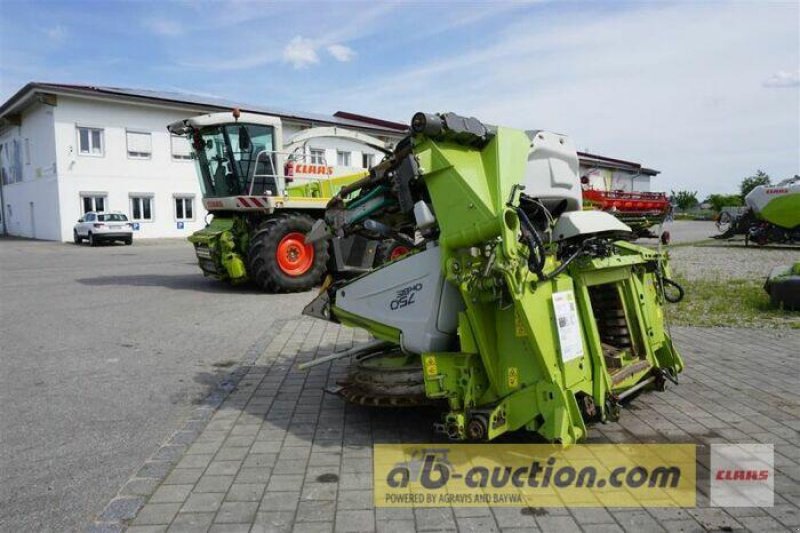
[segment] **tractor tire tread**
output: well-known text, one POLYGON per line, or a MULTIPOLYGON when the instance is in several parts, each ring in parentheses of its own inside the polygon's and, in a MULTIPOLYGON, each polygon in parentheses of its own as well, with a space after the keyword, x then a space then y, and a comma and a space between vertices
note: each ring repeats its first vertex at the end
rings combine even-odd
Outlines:
POLYGON ((308 231, 313 223, 313 219, 307 215, 299 213, 284 213, 270 217, 261 223, 251 236, 247 259, 247 269, 249 276, 258 287, 265 292, 278 293, 298 292, 308 290, 320 281, 325 272, 329 254, 326 243, 321 243, 315 247, 314 261, 309 271, 300 276, 290 277, 281 271, 275 257, 277 246, 283 236, 291 231, 298 231, 297 225, 306 226, 308 231))

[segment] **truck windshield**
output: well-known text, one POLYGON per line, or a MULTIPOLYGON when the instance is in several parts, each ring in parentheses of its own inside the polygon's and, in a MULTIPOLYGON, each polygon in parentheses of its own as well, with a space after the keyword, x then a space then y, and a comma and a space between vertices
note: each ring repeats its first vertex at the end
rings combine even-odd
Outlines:
MULTIPOLYGON (((254 174, 260 176, 269 175, 274 176, 276 166, 273 127, 261 125, 233 123, 202 128, 192 133, 192 145, 196 155, 195 159, 203 195, 208 198, 232 196, 249 194, 250 184, 254 174)), ((275 194, 268 190, 263 178, 256 178, 257 189, 252 194, 275 194)))

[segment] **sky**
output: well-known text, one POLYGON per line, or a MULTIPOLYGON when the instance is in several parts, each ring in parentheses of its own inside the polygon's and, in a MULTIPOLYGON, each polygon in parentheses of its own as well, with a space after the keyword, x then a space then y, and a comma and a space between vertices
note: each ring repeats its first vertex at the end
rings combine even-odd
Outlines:
POLYGON ((433 2, 260 2, 240 0, 194 1, 32 1, 0 0, 0 103, 30 80, 176 91, 211 96, 287 110, 328 113, 343 110, 407 123, 415 111, 452 112, 474 116, 487 123, 530 129, 545 129, 570 135, 581 150, 639 162, 662 172, 653 182, 653 190, 694 190, 701 195, 736 192, 741 179, 763 169, 776 181, 800 173, 800 1, 599 2, 433 2))

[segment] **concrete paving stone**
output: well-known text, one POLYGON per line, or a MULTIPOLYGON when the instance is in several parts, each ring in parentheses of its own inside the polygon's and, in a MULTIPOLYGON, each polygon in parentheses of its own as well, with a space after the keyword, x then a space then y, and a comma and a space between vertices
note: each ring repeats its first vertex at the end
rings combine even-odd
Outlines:
POLYGON ((489 516, 477 517, 456 517, 456 522, 459 532, 470 533, 486 533, 500 531, 493 517, 490 514, 489 516))
POLYGON ((523 514, 519 508, 493 508, 492 512, 499 527, 504 530, 507 528, 528 528, 530 527, 538 529, 538 524, 537 524, 534 516, 527 514, 523 514))
POLYGON ((185 485, 163 485, 156 490, 150 498, 149 503, 183 503, 191 492, 193 487, 190 483, 185 485))
POLYGON ((379 533, 415 533, 416 531, 415 522, 412 520, 376 520, 376 531, 379 533))
POLYGON ((372 488, 372 473, 344 473, 340 475, 339 485, 340 489, 347 490, 364 489, 368 489, 372 488))
POLYGON ((120 496, 150 496, 156 489, 159 485, 159 480, 152 478, 138 479, 140 478, 131 478, 120 490, 120 496))
POLYGON ((225 461, 213 460, 208 466, 204 474, 208 476, 229 475, 236 475, 243 461, 225 461))
POLYGON ((228 489, 233 482, 234 476, 230 475, 222 476, 208 476, 204 475, 197 483, 193 491, 197 493, 208 492, 227 492, 228 489))
POLYGON ((195 455, 186 455, 177 463, 176 468, 199 468, 203 469, 206 468, 213 458, 215 456, 211 454, 199 454, 195 455))
POLYGON ((144 506, 144 499, 140 497, 120 497, 111 501, 100 514, 98 518, 102 521, 110 521, 108 522, 127 520, 134 518, 139 510, 144 506))
POLYGON ((140 510, 133 521, 133 525, 168 525, 176 515, 181 507, 181 503, 148 503, 140 510))
POLYGON ((692 515, 688 513, 687 509, 679 508, 649 508, 648 511, 655 519, 659 521, 693 520, 692 515))
POLYGON ((278 474, 303 474, 308 463, 306 460, 282 460, 278 459, 274 467, 274 472, 278 474))
POLYGON ((776 505, 773 507, 768 507, 764 509, 768 514, 779 521, 787 527, 796 528, 800 528, 800 513, 797 507, 790 505, 776 505))
POLYGON ((247 523, 235 524, 224 523, 226 524, 218 524, 212 525, 208 532, 209 533, 249 533, 251 529, 251 523, 247 523))
POLYGON ((167 531, 167 526, 159 525, 144 525, 142 526, 133 526, 126 529, 125 530, 126 533, 163 533, 167 531))
POLYGON ((300 492, 266 492, 262 500, 260 510, 265 512, 274 511, 295 511, 298 505, 300 498, 300 492))
POLYGON ((374 512, 370 510, 342 510, 336 512, 336 519, 334 529, 335 533, 361 533, 375 530, 375 525, 374 512))
POLYGON ((536 521, 539 527, 542 531, 578 531, 579 527, 576 521, 570 516, 559 516, 546 515, 542 516, 536 516, 536 521))
POLYGON ((175 468, 165 479, 163 483, 166 484, 195 484, 202 476, 205 468, 175 468))
POLYGON ((243 468, 264 467, 272 467, 275 463, 278 456, 274 453, 257 453, 251 450, 251 452, 245 459, 242 465, 243 468))
POLYGON ((219 443, 223 442, 227 438, 229 434, 228 429, 213 431, 207 428, 197 437, 196 442, 198 444, 206 444, 219 443))
POLYGON ((718 508, 694 508, 687 511, 699 522, 701 526, 709 530, 730 528, 734 529, 742 527, 740 523, 723 510, 718 508))
POLYGON ((616 522, 613 516, 609 512, 602 508, 574 508, 569 510, 573 517, 580 525, 595 524, 615 524, 616 522))
MULTIPOLYGON (((585 526, 582 530, 588 533, 623 533, 626 531, 616 523, 613 524, 593 524, 585 526)), ((668 530, 672 533, 679 533, 681 530, 668 530)), ((566 531, 560 531, 557 533, 569 533, 566 531)), ((509 530, 503 529, 503 533, 509 530)))
POLYGON ((220 506, 225 496, 225 493, 220 492, 218 493, 191 493, 181 508, 181 512, 195 513, 216 512, 220 506))
POLYGON ((303 486, 301 497, 302 500, 310 500, 314 501, 321 500, 335 500, 338 493, 338 485, 335 483, 328 483, 306 482, 303 486))
POLYGON ((280 450, 282 446, 282 441, 262 441, 256 440, 253 444, 250 449, 250 453, 257 454, 274 454, 277 458, 277 454, 280 450))
POLYGON ((259 507, 259 502, 226 501, 222 503, 215 518, 215 523, 223 523, 234 524, 245 523, 249 524, 253 522, 257 511, 259 507))
POLYGON ((206 533, 212 523, 215 513, 211 512, 198 513, 192 512, 185 513, 180 511, 167 530, 168 533, 206 533))
POLYGON ((250 450, 246 447, 222 446, 217 453, 213 456, 215 460, 225 461, 232 460, 243 460, 248 454, 250 450))
POLYGON ((284 475, 275 473, 270 478, 267 487, 267 492, 287 492, 300 491, 303 485, 304 476, 302 474, 292 475, 284 475))
POLYGON ((250 468, 241 468, 236 477, 236 483, 267 483, 272 475, 272 469, 268 467, 252 467, 250 468))
MULTIPOLYGON (((189 447, 183 444, 176 444, 174 445, 167 445, 160 447, 157 451, 151 458, 151 460, 158 461, 169 461, 173 463, 178 461, 184 454, 189 447)), ((181 434, 186 432, 177 432, 181 434)))
POLYGON ((292 531, 294 516, 294 511, 268 512, 258 511, 250 533, 288 533, 292 531))
POLYGON ((371 509, 374 507, 373 494, 373 490, 340 490, 337 497, 337 509, 342 510, 351 509, 355 510, 364 509, 371 509))
POLYGON ((294 533, 331 533, 333 530, 333 522, 299 522, 294 524, 292 531, 294 533))
POLYGON ((774 532, 785 531, 790 528, 771 517, 763 516, 759 517, 741 517, 737 519, 744 527, 751 531, 764 532, 774 532))
POLYGON ((296 521, 310 521, 314 522, 318 521, 333 522, 335 518, 336 504, 334 500, 325 501, 317 500, 308 501, 301 498, 297 508, 296 521))
POLYGON ((280 452, 278 456, 278 461, 297 460, 307 460, 311 452, 311 445, 303 446, 284 447, 280 452))
POLYGON ((266 485, 265 483, 239 483, 235 482, 231 486, 225 498, 226 501, 261 501, 266 485))
POLYGON ((312 453, 309 459, 309 466, 323 466, 334 465, 338 467, 341 462, 341 452, 327 452, 316 453, 312 453))
POLYGON ((419 530, 447 530, 456 529, 455 517, 451 508, 447 507, 438 507, 434 508, 418 508, 414 509, 415 521, 419 530))
POLYGON ((221 442, 196 442, 189 447, 186 454, 213 454, 217 452, 223 443, 221 442))
POLYGON ((145 478, 164 479, 174 466, 170 461, 147 461, 137 472, 135 477, 140 478, 145 478))
POLYGON ((225 446, 238 447, 250 447, 255 440, 255 435, 240 435, 238 436, 234 436, 228 437, 225 441, 225 446))

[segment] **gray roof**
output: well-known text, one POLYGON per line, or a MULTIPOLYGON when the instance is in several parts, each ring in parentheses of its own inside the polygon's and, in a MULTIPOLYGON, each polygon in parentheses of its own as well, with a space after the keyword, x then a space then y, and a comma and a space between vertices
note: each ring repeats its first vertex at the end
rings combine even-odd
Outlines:
POLYGON ((318 124, 354 127, 371 130, 378 133, 393 135, 403 134, 407 130, 407 126, 371 117, 342 113, 351 117, 358 116, 358 120, 341 116, 280 110, 259 105, 243 103, 211 96, 204 96, 178 92, 98 86, 37 82, 30 82, 0 106, 0 118, 3 118, 36 92, 45 93, 79 94, 98 97, 122 97, 135 101, 145 101, 154 103, 186 105, 200 108, 206 111, 224 111, 239 107, 240 111, 264 114, 318 124))

